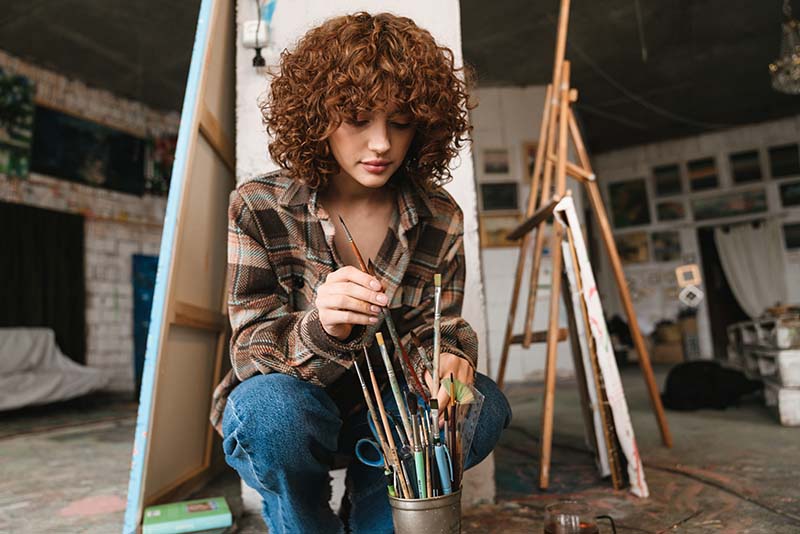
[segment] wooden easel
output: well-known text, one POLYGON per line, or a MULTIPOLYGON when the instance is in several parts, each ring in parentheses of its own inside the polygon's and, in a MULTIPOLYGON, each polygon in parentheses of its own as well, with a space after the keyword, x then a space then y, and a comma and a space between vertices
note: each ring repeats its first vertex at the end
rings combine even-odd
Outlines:
POLYGON ((647 350, 644 343, 623 273, 621 263, 595 177, 571 107, 578 97, 577 90, 570 87, 570 63, 564 59, 569 11, 569 0, 562 0, 558 26, 553 82, 547 86, 542 122, 525 221, 509 234, 509 240, 522 239, 497 379, 497 384, 502 388, 510 345, 517 343, 528 349, 531 343, 545 341, 547 345, 542 426, 542 443, 540 463, 540 488, 548 488, 553 426, 553 416, 557 343, 566 338, 566 330, 558 328, 559 304, 562 288, 563 261, 562 250, 563 228, 557 224, 552 225, 551 244, 552 277, 549 310, 549 324, 547 332, 532 332, 539 273, 544 242, 544 229, 557 204, 567 193, 566 178, 568 174, 584 184, 600 229, 601 236, 609 256, 634 343, 664 444, 668 447, 672 447, 672 440, 647 350), (521 282, 531 237, 530 231, 536 229, 524 332, 521 336, 513 334, 521 282), (577 153, 579 165, 568 161, 569 139, 577 153))

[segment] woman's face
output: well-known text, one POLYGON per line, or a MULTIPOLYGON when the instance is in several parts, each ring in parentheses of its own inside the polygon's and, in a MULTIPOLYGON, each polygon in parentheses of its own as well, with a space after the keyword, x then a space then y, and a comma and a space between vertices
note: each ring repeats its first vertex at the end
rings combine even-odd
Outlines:
POLYGON ((333 133, 329 139, 330 148, 341 169, 333 180, 352 180, 366 188, 379 188, 385 185, 402 164, 413 139, 415 130, 411 115, 401 113, 391 109, 359 113, 354 119, 346 119, 333 133))

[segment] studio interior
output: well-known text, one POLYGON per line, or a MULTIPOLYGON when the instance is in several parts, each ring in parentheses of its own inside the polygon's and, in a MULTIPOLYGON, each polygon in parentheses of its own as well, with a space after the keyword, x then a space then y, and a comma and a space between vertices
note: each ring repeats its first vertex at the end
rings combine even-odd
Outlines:
MULTIPOLYGON (((514 413, 490 454, 473 466, 466 461, 491 405, 477 386, 438 373, 451 331, 439 325, 441 273, 422 282, 430 301, 406 286, 394 300, 423 306, 431 344, 395 332, 389 310, 373 351, 338 360, 354 378, 351 390, 371 418, 372 434, 330 467, 332 532, 356 532, 347 472, 352 461, 383 469, 395 533, 800 533, 800 9, 799 1, 509 0, 345 0, 1 1, 0 17, 0 534, 79 533, 266 533, 271 505, 225 458, 232 453, 209 420, 215 389, 230 370, 241 313, 235 293, 249 260, 230 218, 235 191, 280 169, 267 147, 275 134, 264 122, 262 104, 301 36, 330 18, 361 12, 407 17, 452 54, 452 68, 470 87, 469 103, 462 103, 470 140, 455 146, 445 190, 463 215, 456 269, 466 280, 456 287, 445 272, 444 299, 463 298, 460 314, 477 339, 475 372, 498 386, 514 413), (440 434, 430 429, 442 416, 424 372, 448 395, 447 419, 440 434), (379 393, 401 407, 387 419, 379 393), (367 447, 381 462, 368 464, 367 447)), ((295 265, 270 276, 293 294, 314 295, 312 279, 295 265)), ((347 231, 360 274, 376 274, 347 231)), ((264 244, 274 259, 288 238, 277 229, 276 242, 264 244)), ((351 218, 347 225, 358 238, 364 227, 351 218)), ((373 175, 387 167, 381 162, 366 165, 373 175)), ((310 246, 301 259, 321 254, 310 246)))

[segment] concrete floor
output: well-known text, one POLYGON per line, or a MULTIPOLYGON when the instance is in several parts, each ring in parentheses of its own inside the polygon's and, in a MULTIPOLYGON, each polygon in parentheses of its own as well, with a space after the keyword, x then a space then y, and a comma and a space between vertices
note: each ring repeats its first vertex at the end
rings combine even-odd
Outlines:
MULTIPOLYGON (((463 525, 464 534, 541 532, 544 505, 563 498, 579 498, 591 502, 599 512, 612 514, 617 520, 619 533, 799 533, 800 525, 800 429, 779 427, 772 415, 756 400, 746 401, 740 407, 721 412, 667 413, 676 446, 670 450, 661 446, 660 437, 640 373, 636 367, 623 370, 623 379, 652 497, 640 500, 625 491, 612 491, 610 482, 598 479, 591 456, 585 450, 577 391, 573 383, 560 383, 556 393, 555 433, 550 489, 544 493, 537 488, 539 418, 541 407, 541 385, 512 385, 507 392, 514 410, 514 420, 496 449, 498 503, 465 510, 463 525)), ((123 399, 99 396, 50 407, 0 414, 0 534, 55 533, 120 533, 124 511, 136 405, 123 399)), ((225 494, 235 512, 241 510, 238 480, 229 473, 214 482, 203 494, 225 494)), ((236 531, 243 534, 267 532, 258 515, 239 516, 236 531)))

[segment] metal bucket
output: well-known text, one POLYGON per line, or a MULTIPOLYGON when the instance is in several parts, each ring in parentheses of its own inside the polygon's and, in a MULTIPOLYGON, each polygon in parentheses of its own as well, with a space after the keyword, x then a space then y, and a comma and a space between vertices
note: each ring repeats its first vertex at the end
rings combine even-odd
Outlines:
POLYGON ((389 496, 395 530, 395 534, 460 534, 461 530, 461 489, 448 495, 424 499, 402 499, 389 496))

